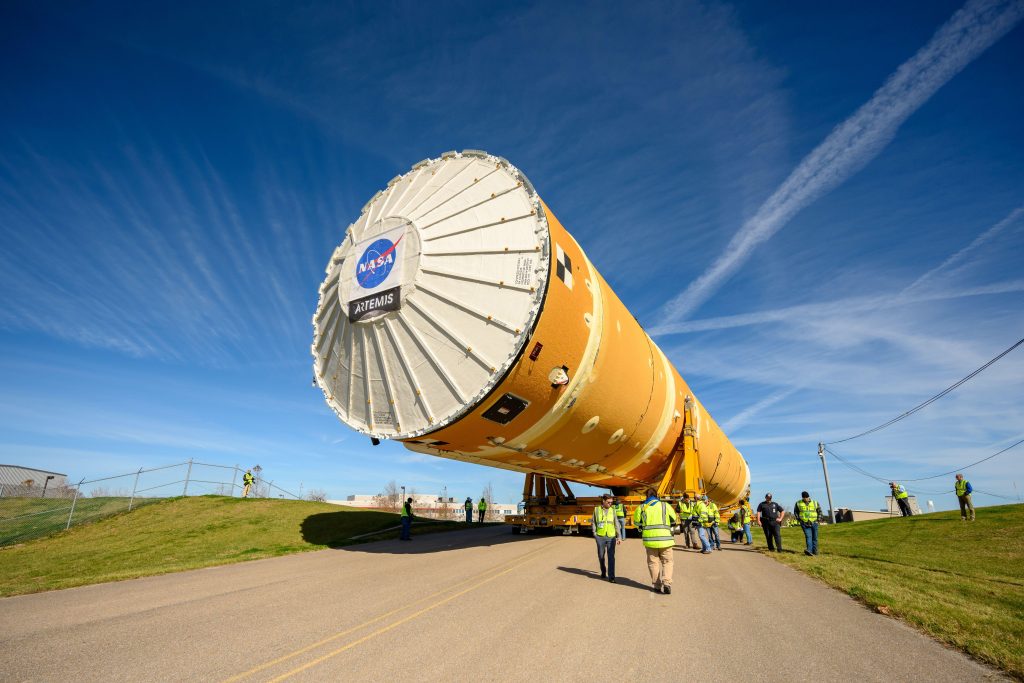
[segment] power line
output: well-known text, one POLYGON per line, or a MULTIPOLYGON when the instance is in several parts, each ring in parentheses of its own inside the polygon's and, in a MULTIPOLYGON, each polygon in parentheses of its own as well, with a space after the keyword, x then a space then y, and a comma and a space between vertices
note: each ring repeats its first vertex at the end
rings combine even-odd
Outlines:
POLYGON ((833 445, 862 437, 886 428, 906 418, 945 396, 976 376, 1015 349, 1024 343, 1024 337, 1014 344, 957 382, 920 404, 892 419, 880 425, 858 434, 838 440, 826 443, 826 445, 833 445))
POLYGON ((897 481, 906 483, 910 482, 925 481, 955 474, 992 459, 1007 452, 1024 443, 1024 437, 1003 449, 986 457, 974 462, 946 472, 926 477, 914 478, 882 477, 871 473, 850 462, 827 447, 824 450, 834 457, 849 468, 863 475, 880 482, 886 482, 897 481))

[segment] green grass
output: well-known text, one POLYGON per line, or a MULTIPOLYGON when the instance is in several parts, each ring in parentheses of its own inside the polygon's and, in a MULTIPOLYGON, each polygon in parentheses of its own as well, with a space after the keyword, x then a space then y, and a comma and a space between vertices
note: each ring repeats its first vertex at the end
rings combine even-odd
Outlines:
POLYGON ((783 544, 787 552, 771 556, 828 583, 881 612, 898 617, 937 639, 1024 680, 1024 504, 978 508, 976 523, 963 523, 957 511, 821 527, 818 557, 803 556, 804 540, 800 528, 783 529, 783 544))
MULTIPOLYGON (((165 499, 129 513, 122 513, 51 536, 0 549, 0 596, 8 596, 233 563, 357 543, 352 537, 398 525, 397 514, 355 509, 323 503, 274 499, 244 499, 216 496, 165 499)), ((437 522, 414 525, 414 535, 466 527, 465 523, 437 522)), ((364 539, 375 540, 398 537, 395 530, 364 539)))
MULTIPOLYGON (((66 528, 73 501, 67 498, 1 498, 0 503, 0 547, 60 532, 66 528)), ((75 503, 72 526, 93 521, 127 510, 131 501, 134 509, 164 499, 146 498, 135 498, 133 502, 127 497, 100 497, 96 498, 81 498, 75 503)))

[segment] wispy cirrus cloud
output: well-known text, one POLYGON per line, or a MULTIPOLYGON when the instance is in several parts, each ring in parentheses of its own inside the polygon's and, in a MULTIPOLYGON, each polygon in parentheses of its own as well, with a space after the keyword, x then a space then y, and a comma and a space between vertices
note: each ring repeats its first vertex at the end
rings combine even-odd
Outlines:
POLYGON ((663 312, 669 322, 685 319, 713 295, 747 260, 756 247, 774 235, 798 212, 839 185, 870 162, 891 140, 900 126, 938 90, 979 55, 1012 29, 1024 16, 1024 1, 971 0, 956 12, 912 58, 900 66, 860 109, 831 132, 828 137, 805 158, 782 184, 741 227, 715 262, 684 290, 664 305, 663 312))

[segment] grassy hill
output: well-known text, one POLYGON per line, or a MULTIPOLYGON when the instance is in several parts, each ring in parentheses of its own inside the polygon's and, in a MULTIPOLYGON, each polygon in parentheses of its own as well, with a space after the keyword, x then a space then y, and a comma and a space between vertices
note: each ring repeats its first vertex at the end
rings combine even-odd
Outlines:
POLYGON ((120 512, 127 511, 130 503, 134 509, 163 499, 152 498, 106 497, 83 497, 76 501, 72 517, 72 500, 68 498, 35 498, 18 497, 0 499, 0 547, 48 535, 65 529, 71 516, 72 526, 88 522, 120 512))
MULTIPOLYGON (((400 522, 397 514, 303 501, 272 499, 243 499, 219 496, 172 498, 71 529, 56 535, 0 549, 0 597, 185 570, 358 543, 354 537, 396 526, 400 522)), ((466 527, 466 523, 436 522, 415 525, 415 534, 466 527)), ((376 540, 397 537, 398 531, 389 531, 365 540, 376 540)))
POLYGON ((783 542, 787 552, 772 556, 830 584, 883 613, 897 616, 941 641, 957 647, 1024 680, 1024 504, 979 508, 975 523, 961 522, 958 511, 822 527, 819 540, 820 554, 816 557, 803 556, 804 540, 799 528, 783 530, 783 542))

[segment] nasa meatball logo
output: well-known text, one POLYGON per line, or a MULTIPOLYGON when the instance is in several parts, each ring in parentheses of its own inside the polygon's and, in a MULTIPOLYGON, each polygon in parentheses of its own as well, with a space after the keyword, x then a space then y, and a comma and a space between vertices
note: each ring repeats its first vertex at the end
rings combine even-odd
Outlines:
POLYGON ((390 239, 384 238, 376 240, 365 249, 356 266, 356 278, 360 287, 369 290, 373 289, 380 285, 388 278, 395 264, 398 255, 396 250, 403 237, 399 237, 393 244, 390 239))

